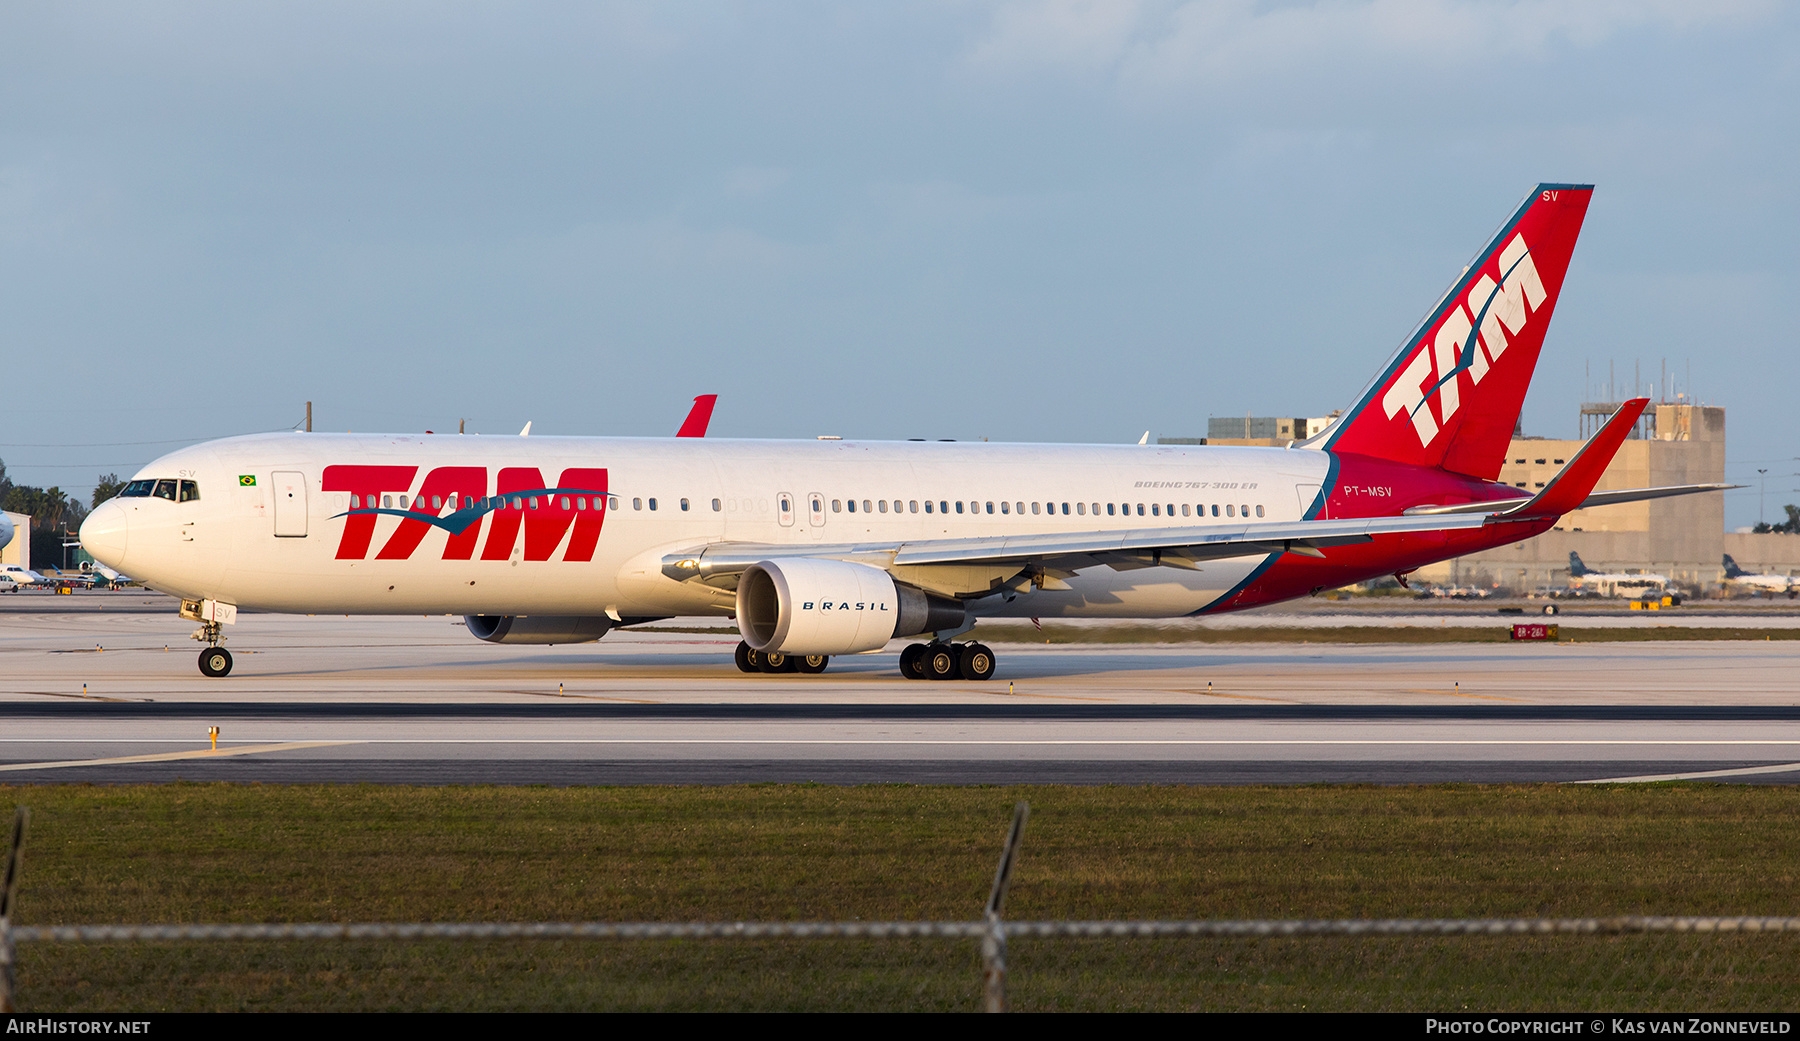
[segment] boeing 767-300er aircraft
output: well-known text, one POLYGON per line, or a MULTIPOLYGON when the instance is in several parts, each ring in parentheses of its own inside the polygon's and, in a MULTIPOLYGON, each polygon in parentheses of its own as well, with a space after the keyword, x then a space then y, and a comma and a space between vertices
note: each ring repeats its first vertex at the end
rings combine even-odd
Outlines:
POLYGON ((1542 492, 1526 499, 1497 479, 1591 195, 1591 186, 1544 184, 1531 194, 1340 419, 1313 439, 1284 448, 1048 445, 972 443, 377 435, 267 434, 212 441, 160 457, 85 520, 80 540, 94 557, 182 600, 182 614, 200 622, 201 672, 223 677, 233 661, 219 641, 239 609, 313 613, 462 613, 472 634, 491 643, 556 644, 597 640, 613 626, 679 615, 734 616, 743 638, 736 659, 744 671, 821 672, 830 656, 878 650, 895 638, 923 636, 900 656, 907 677, 989 679, 996 660, 982 644, 951 642, 982 617, 1166 618, 1236 610, 1295 597, 1530 538, 1576 508, 1715 489, 1715 484, 1593 493, 1594 485, 1647 402, 1629 401, 1542 492))

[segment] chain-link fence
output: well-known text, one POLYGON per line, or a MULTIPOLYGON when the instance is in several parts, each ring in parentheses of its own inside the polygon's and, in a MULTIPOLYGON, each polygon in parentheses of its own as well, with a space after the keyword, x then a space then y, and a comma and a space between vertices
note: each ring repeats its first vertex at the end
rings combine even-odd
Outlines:
POLYGON ((29 984, 61 1007, 82 1004, 81 993, 154 995, 155 1007, 768 1009, 1087 1010, 1775 1011, 1793 1008, 1800 978, 1800 917, 1636 917, 1579 919, 1248 921, 1005 921, 1006 890, 1028 812, 1020 803, 981 920, 960 922, 358 923, 21 926, 11 924, 25 814, 18 815, 0 903, 0 986, 11 1009, 16 944, 46 953, 29 984), (443 979, 466 981, 446 992, 443 979))

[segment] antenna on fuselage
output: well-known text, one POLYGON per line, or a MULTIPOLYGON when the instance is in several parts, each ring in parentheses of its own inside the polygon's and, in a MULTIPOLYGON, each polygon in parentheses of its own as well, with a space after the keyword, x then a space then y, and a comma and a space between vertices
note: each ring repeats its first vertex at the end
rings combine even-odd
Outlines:
POLYGON ((521 430, 518 436, 525 437, 529 435, 532 424, 532 422, 528 421, 521 430))

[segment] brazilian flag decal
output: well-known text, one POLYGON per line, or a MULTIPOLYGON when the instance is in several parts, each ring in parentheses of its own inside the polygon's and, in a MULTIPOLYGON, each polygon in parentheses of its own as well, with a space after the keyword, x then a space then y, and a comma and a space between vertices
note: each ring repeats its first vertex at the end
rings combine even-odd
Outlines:
POLYGON ((254 487, 256 484, 256 479, 254 475, 240 475, 239 479, 240 485, 246 487, 254 487))

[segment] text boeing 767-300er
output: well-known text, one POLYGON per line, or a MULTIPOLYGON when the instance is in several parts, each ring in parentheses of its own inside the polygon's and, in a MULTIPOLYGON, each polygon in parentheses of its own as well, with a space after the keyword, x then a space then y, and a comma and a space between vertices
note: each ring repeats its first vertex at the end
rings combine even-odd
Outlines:
POLYGON ((1540 185, 1340 419, 1317 437, 1285 448, 617 438, 271 434, 212 441, 160 457, 85 520, 80 541, 95 558, 183 600, 182 614, 201 622, 201 671, 220 677, 232 668, 221 634, 240 608, 305 613, 465 614, 470 632, 488 642, 556 644, 596 640, 616 625, 679 615, 734 616, 743 637, 736 659, 745 671, 822 671, 829 656, 874 651, 895 638, 923 636, 900 656, 906 677, 988 679, 994 655, 980 643, 952 643, 981 617, 1165 618, 1250 608, 1518 541, 1543 532, 1572 508, 1716 489, 1718 484, 1592 493, 1596 482, 1646 403, 1629 401, 1544 490, 1526 499, 1497 479, 1591 195, 1591 185, 1540 185))

